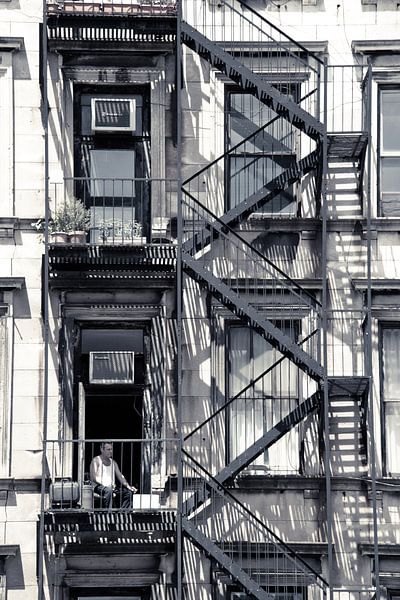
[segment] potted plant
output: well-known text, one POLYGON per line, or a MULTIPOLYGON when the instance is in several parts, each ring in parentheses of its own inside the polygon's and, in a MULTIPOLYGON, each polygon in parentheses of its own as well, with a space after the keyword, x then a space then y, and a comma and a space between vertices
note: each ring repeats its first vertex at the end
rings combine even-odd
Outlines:
POLYGON ((56 242, 67 241, 80 244, 85 243, 86 239, 86 232, 88 231, 90 223, 90 210, 86 209, 82 201, 73 197, 68 199, 62 204, 57 207, 52 218, 50 230, 56 242))
POLYGON ((97 227, 99 233, 99 237, 102 242, 108 244, 124 244, 141 245, 146 243, 146 238, 142 236, 142 224, 134 220, 130 221, 124 221, 120 219, 110 218, 108 219, 104 219, 100 221, 97 227))

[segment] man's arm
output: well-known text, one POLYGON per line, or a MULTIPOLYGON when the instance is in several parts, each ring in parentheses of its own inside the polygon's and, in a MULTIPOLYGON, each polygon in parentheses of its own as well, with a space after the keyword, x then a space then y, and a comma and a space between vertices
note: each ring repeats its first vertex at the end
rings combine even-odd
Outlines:
POLYGON ((101 484, 100 462, 100 461, 98 457, 94 457, 91 462, 90 467, 90 478, 92 482, 102 485, 101 484))
POLYGON ((137 489, 133 486, 129 485, 129 484, 124 476, 121 472, 116 461, 112 461, 114 462, 114 472, 116 477, 121 484, 121 486, 125 487, 134 493, 136 493, 137 489))

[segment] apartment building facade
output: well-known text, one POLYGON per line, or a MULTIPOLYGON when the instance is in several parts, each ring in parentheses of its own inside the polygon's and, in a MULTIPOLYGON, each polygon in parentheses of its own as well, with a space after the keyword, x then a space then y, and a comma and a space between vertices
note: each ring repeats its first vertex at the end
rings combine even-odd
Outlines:
POLYGON ((0 0, 0 314, 1 598, 13 599, 258 600, 363 600, 400 597, 400 495, 398 363, 400 352, 400 280, 398 269, 400 213, 400 5, 393 0, 181 0, 0 0), (93 488, 89 466, 104 442, 112 443, 113 456, 127 480, 137 488, 130 510, 120 508, 118 496, 108 508, 93 488))

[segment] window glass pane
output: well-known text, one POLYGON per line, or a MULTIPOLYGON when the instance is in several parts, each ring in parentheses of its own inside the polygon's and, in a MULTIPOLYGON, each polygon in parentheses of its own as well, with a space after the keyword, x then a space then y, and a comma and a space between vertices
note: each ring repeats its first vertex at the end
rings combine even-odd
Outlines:
MULTIPOLYGON (((254 384, 230 405, 230 454, 232 458, 241 453, 296 407, 298 393, 297 368, 286 359, 254 384)), ((281 354, 277 351, 262 337, 250 329, 243 327, 231 327, 229 334, 229 397, 232 398, 258 377, 268 368, 281 358, 281 354)), ((253 465, 263 465, 275 471, 286 472, 298 471, 298 433, 296 427, 254 461, 253 465)), ((280 323, 282 330, 290 337, 295 338, 295 331, 285 323, 280 323)))
POLYGON ((400 328, 383 328, 383 345, 382 354, 383 374, 384 396, 385 402, 390 401, 400 401, 400 397, 399 393, 400 387, 400 328))
POLYGON ((400 90, 383 90, 381 94, 382 114, 382 145, 384 152, 396 151, 400 151, 400 90))
POLYGON ((387 472, 391 474, 400 474, 399 430, 400 432, 400 396, 399 392, 400 388, 400 328, 383 328, 382 364, 384 412, 385 422, 385 443, 386 465, 387 472))
POLYGON ((91 196, 95 197, 134 197, 135 193, 135 187, 134 183, 135 173, 135 154, 134 150, 119 150, 111 149, 109 150, 90 150, 90 157, 91 196))
POLYGON ((265 130, 259 133, 256 137, 249 140, 248 144, 254 144, 254 150, 273 150, 277 152, 288 151, 293 151, 294 137, 294 132, 290 122, 282 118, 278 118, 276 113, 256 98, 248 94, 238 94, 230 93, 229 120, 228 126, 229 134, 229 145, 232 146, 244 139, 261 127, 271 122, 265 130))
POLYGON ((382 158, 382 179, 381 188, 382 192, 396 192, 400 194, 400 157, 398 158, 382 158))
MULTIPOLYGON (((235 206, 261 189, 264 185, 287 169, 295 160, 295 156, 282 156, 278 158, 260 157, 248 155, 249 156, 232 156, 230 159, 230 207, 235 206)), ((293 189, 291 185, 285 192, 280 193, 271 201, 265 204, 259 212, 269 213, 271 212, 275 213, 294 214, 296 210, 296 204, 293 198, 293 189)))
POLYGON ((381 158, 381 214, 384 216, 400 216, 400 157, 398 158, 381 158))
MULTIPOLYGON (((275 112, 250 94, 236 93, 230 93, 228 98, 229 106, 227 147, 237 146, 234 153, 229 154, 227 167, 230 181, 229 190, 229 206, 233 207, 246 200, 269 182, 291 166, 295 160, 294 147, 294 130, 289 121, 277 116, 275 112), (267 124, 266 128, 253 135, 258 129, 267 124), (240 144, 243 139, 248 140, 240 144)), ((257 211, 269 214, 281 213, 291 215, 295 214, 297 208, 293 196, 293 186, 284 191, 257 211)))
POLYGON ((230 362, 230 385, 229 383, 231 397, 237 394, 247 385, 250 380, 251 375, 250 350, 250 340, 249 329, 238 327, 233 327, 230 331, 230 354, 229 358, 230 362))

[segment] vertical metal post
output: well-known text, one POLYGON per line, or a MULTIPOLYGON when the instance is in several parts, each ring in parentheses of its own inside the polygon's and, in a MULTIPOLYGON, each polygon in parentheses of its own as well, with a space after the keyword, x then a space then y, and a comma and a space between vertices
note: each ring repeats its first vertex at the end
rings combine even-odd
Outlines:
POLYGON ((367 181, 366 192, 367 212, 366 216, 367 224, 367 315, 366 341, 366 369, 369 380, 368 415, 369 453, 370 461, 371 490, 373 514, 374 558, 374 570, 376 590, 376 600, 380 600, 379 552, 378 545, 378 534, 376 482, 376 449, 374 429, 374 402, 372 380, 372 293, 371 285, 372 263, 372 258, 371 213, 371 179, 372 157, 372 117, 371 113, 372 103, 372 71, 371 62, 369 58, 368 64, 367 99, 367 130, 368 134, 367 161, 367 181))
POLYGON ((176 291, 177 313, 177 418, 178 444, 178 467, 177 516, 176 550, 177 554, 177 600, 183 600, 183 590, 182 586, 183 572, 183 537, 182 520, 183 498, 183 442, 182 415, 182 314, 183 288, 182 255, 182 237, 183 233, 182 218, 182 175, 181 171, 182 137, 181 93, 182 77, 182 49, 181 34, 182 0, 177 0, 176 56, 176 110, 177 144, 177 233, 178 240, 177 249, 177 276, 176 291))
POLYGON ((331 471, 330 473, 331 461, 329 430, 330 421, 329 415, 328 363, 327 338, 328 316, 327 318, 328 296, 327 248, 327 187, 328 167, 327 144, 327 129, 328 101, 327 93, 328 89, 328 74, 327 57, 324 60, 324 92, 323 105, 324 129, 322 151, 322 266, 321 264, 322 275, 322 354, 324 374, 323 381, 324 407, 323 411, 324 417, 324 461, 325 477, 326 499, 326 527, 328 550, 328 570, 329 596, 330 600, 333 600, 333 587, 332 583, 333 563, 332 526, 331 471))
POLYGON ((42 46, 42 80, 43 84, 42 93, 42 124, 44 132, 44 197, 45 219, 44 241, 45 247, 43 271, 43 301, 44 359, 43 404, 42 462, 40 514, 38 547, 39 551, 38 562, 38 600, 43 600, 45 596, 44 591, 44 518, 46 483, 46 452, 47 430, 48 397, 49 363, 49 304, 48 293, 49 271, 48 250, 49 232, 48 228, 49 222, 49 208, 48 204, 49 200, 49 154, 48 131, 48 104, 47 81, 47 64, 48 60, 47 51, 47 11, 46 0, 43 0, 43 17, 42 38, 41 42, 42 46))

